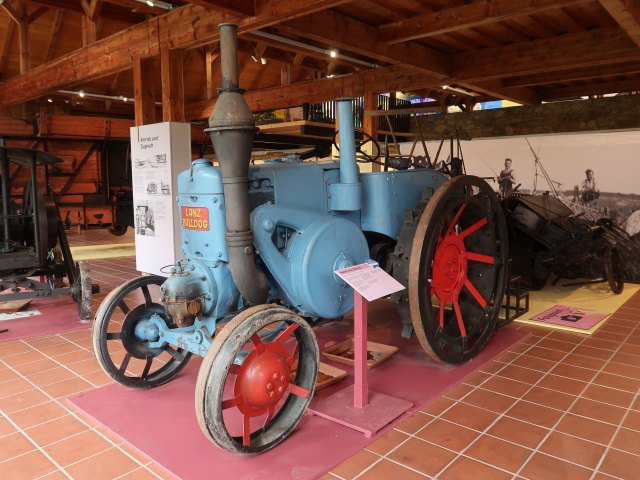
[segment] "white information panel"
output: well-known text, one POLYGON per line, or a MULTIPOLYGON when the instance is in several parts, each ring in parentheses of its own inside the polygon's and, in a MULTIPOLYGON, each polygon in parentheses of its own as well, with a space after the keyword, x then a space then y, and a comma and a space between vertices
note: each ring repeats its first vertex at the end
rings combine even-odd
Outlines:
POLYGON ((186 123, 166 122, 130 128, 133 196, 135 228, 136 266, 140 272, 169 276, 167 272, 161 272, 162 267, 173 264, 180 256, 181 234, 179 226, 179 212, 176 201, 177 191, 177 175, 182 171, 190 168, 191 152, 190 125, 186 123))
POLYGON ((372 260, 365 263, 334 271, 336 274, 346 282, 363 297, 368 301, 372 301, 389 295, 396 292, 404 289, 405 287, 382 269, 377 262, 372 260))

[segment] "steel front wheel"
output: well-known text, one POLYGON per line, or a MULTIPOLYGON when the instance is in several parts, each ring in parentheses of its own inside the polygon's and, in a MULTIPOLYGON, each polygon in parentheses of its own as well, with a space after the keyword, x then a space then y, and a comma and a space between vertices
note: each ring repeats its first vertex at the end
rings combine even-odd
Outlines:
POLYGON ((499 200, 489 185, 481 179, 471 176, 459 176, 448 181, 435 192, 420 215, 411 247, 408 280, 408 299, 412 323, 417 336, 424 350, 436 360, 452 363, 462 363, 472 358, 482 349, 493 331, 497 322, 507 282, 507 235, 506 226, 499 200))
POLYGON ((227 451, 246 454, 259 453, 273 448, 285 439, 299 422, 311 399, 315 388, 319 362, 319 352, 314 333, 308 324, 297 315, 284 307, 273 305, 259 305, 243 312, 236 317, 218 333, 200 368, 196 385, 196 414, 202 431, 214 443, 227 451))
POLYGON ((109 293, 97 310, 92 330, 92 339, 94 351, 97 359, 104 371, 117 382, 132 388, 146 389, 161 385, 173 379, 186 365, 191 357, 191 353, 168 343, 160 348, 150 348, 148 340, 140 340, 140 329, 146 325, 153 330, 153 325, 148 321, 153 317, 162 321, 169 326, 175 326, 162 305, 152 300, 160 297, 159 288, 166 279, 160 276, 150 275, 130 280, 109 293))

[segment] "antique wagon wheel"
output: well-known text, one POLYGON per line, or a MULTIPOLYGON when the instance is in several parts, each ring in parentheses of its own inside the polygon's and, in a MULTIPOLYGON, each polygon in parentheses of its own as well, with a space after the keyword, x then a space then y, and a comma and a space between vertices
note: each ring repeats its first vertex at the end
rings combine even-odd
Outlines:
POLYGON ((476 355, 488 340, 497 322, 507 282, 507 234, 505 221, 499 200, 491 188, 485 181, 473 176, 459 176, 448 181, 435 191, 419 218, 411 247, 408 277, 408 297, 411 319, 417 336, 424 350, 435 359, 452 363, 462 363, 476 355))
POLYGON ((191 357, 191 353, 183 349, 168 344, 160 348, 150 348, 147 341, 139 339, 139 329, 145 325, 140 323, 156 315, 169 326, 173 326, 162 305, 151 300, 159 297, 159 287, 166 279, 160 276, 150 275, 133 279, 112 290, 102 302, 98 308, 92 330, 92 339, 94 351, 97 359, 104 371, 116 381, 128 387, 143 389, 159 386, 173 379, 186 365, 191 357))
POLYGON ((607 245, 602 251, 605 276, 611 290, 615 294, 621 294, 624 288, 624 280, 625 272, 617 249, 607 245))
POLYGON ((315 388, 319 362, 319 351, 313 331, 308 324, 297 315, 284 307, 273 305, 259 305, 243 312, 236 317, 218 333, 200 368, 197 380, 195 397, 196 413, 201 429, 213 443, 228 451, 247 454, 262 452, 274 447, 285 439, 297 424, 309 404, 315 388), (297 362, 294 376, 291 372, 292 366, 297 362))

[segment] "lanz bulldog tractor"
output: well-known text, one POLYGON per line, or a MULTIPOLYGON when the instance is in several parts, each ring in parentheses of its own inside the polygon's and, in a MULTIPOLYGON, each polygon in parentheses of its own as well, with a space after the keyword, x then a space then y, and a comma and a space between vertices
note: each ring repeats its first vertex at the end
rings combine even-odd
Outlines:
POLYGON ((357 168, 351 99, 337 100, 341 141, 339 162, 269 163, 249 166, 253 138, 258 128, 238 86, 236 25, 221 24, 222 88, 209 122, 209 132, 220 167, 200 158, 178 177, 178 205, 182 213, 182 247, 186 259, 173 266, 170 277, 143 276, 127 282, 109 293, 98 309, 92 332, 95 353, 104 370, 119 383, 134 388, 151 388, 172 380, 186 365, 193 353, 204 357, 197 379, 195 398, 197 418, 205 435, 224 450, 246 454, 263 452, 282 442, 298 423, 313 395, 318 371, 319 349, 311 326, 319 319, 338 319, 353 308, 353 292, 333 271, 374 258, 408 289, 390 300, 398 302, 406 336, 414 331, 425 351, 436 360, 462 364, 481 350, 494 330, 506 285, 507 234, 500 203, 486 181, 470 176, 447 177, 431 168, 361 174, 357 168))

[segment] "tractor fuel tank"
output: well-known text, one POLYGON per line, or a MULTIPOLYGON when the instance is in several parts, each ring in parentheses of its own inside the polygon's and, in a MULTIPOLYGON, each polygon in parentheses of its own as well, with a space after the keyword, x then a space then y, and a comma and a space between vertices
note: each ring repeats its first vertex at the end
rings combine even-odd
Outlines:
POLYGON ((225 237, 226 224, 225 209, 225 202, 221 174, 219 169, 212 166, 210 161, 203 159, 193 161, 191 168, 180 173, 178 177, 178 204, 181 216, 180 224, 182 235, 182 250, 187 258, 214 262, 219 261, 228 262, 228 252, 225 237))

